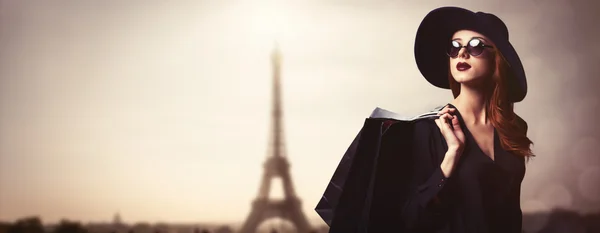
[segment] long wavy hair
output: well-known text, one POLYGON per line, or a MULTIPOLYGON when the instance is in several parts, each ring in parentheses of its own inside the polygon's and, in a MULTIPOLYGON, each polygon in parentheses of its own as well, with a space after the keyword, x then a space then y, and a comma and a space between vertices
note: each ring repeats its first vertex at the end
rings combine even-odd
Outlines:
MULTIPOLYGON (((497 50, 495 50, 495 69, 492 75, 492 78, 485 82, 483 86, 486 90, 485 103, 486 104, 487 118, 496 129, 503 149, 515 155, 529 159, 535 156, 530 147, 533 143, 527 136, 527 131, 528 127, 526 122, 514 112, 514 104, 508 100, 508 87, 507 80, 515 77, 510 69, 508 64, 502 54, 497 50)), ((460 93, 460 84, 454 79, 449 69, 448 75, 450 86, 455 99, 460 93)))

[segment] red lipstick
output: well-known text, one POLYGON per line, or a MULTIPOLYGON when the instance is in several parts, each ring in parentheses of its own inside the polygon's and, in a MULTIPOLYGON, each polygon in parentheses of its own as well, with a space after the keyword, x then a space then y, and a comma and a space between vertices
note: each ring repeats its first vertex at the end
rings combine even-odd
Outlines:
POLYGON ((471 68, 471 66, 467 63, 463 62, 459 62, 456 67, 458 71, 465 71, 471 68))

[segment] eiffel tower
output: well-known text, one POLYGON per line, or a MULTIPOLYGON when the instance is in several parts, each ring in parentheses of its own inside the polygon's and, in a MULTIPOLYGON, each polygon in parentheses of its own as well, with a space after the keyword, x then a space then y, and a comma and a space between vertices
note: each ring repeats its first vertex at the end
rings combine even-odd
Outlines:
POLYGON ((271 55, 273 74, 273 89, 272 128, 270 152, 266 161, 263 166, 264 171, 259 191, 258 196, 252 203, 251 211, 241 228, 239 233, 255 233, 260 223, 266 220, 277 217, 289 221, 293 223, 298 233, 307 233, 312 230, 310 225, 301 209, 301 200, 296 196, 292 182, 285 147, 282 123, 281 82, 280 72, 281 62, 281 54, 276 43, 271 55), (281 200, 274 200, 269 198, 269 193, 272 179, 277 177, 281 178, 283 186, 284 196, 281 200))

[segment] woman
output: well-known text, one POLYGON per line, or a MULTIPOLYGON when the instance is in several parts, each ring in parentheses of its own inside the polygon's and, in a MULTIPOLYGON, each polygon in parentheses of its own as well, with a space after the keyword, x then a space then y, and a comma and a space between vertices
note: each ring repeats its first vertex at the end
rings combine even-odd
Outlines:
POLYGON ((522 231, 522 214, 520 206, 521 182, 525 173, 525 159, 533 155, 530 149, 531 142, 526 135, 527 124, 513 112, 513 103, 523 100, 527 91, 526 79, 523 67, 516 52, 508 40, 508 30, 504 23, 495 15, 479 12, 475 13, 465 9, 454 7, 443 7, 431 11, 424 19, 418 29, 415 46, 415 55, 418 67, 426 79, 435 86, 452 90, 455 98, 438 113, 439 119, 424 119, 416 121, 414 131, 415 147, 412 173, 409 179, 409 196, 404 203, 401 215, 406 228, 415 232, 490 232, 517 233, 522 231))
POLYGON ((513 112, 513 104, 523 100, 527 91, 525 74, 517 53, 508 41, 508 31, 504 23, 495 15, 454 7, 443 7, 431 11, 424 19, 418 29, 415 45, 415 56, 419 70, 428 81, 435 86, 452 90, 454 99, 444 107, 412 118, 403 118, 379 108, 366 120, 363 127, 342 158, 315 210, 330 227, 330 233, 373 232, 420 232, 473 233, 488 232, 517 233, 522 231, 522 213, 520 207, 520 190, 525 171, 526 158, 533 156, 530 149, 531 141, 526 137, 527 124, 513 112))

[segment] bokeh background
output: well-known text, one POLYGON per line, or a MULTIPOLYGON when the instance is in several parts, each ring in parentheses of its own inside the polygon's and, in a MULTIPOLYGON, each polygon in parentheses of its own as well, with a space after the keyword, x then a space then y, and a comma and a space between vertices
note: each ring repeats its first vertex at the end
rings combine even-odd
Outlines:
MULTIPOLYGON (((252 201, 256 198, 269 146, 272 72, 270 54, 276 40, 283 55, 282 71, 285 138, 294 186, 307 216, 314 226, 325 225, 313 211, 342 155, 372 110, 381 107, 405 115, 418 114, 451 101, 451 91, 435 88, 423 79, 416 66, 413 54, 414 38, 421 19, 433 8, 450 5, 494 13, 504 20, 509 28, 511 41, 524 63, 529 85, 527 98, 516 105, 516 112, 527 121, 536 157, 528 163, 521 195, 525 232, 594 232, 593 221, 600 221, 600 148, 599 117, 600 31, 596 25, 600 18, 600 3, 592 0, 487 0, 483 1, 399 0, 210 1, 72 0, 35 1, 0 0, 0 220, 4 230, 17 221, 55 225, 65 219, 110 230, 115 223, 176 231, 176 226, 216 230, 218 226, 229 226, 234 231, 249 213, 252 201)), ((273 198, 282 197, 281 184, 276 182, 272 188, 273 198)), ((285 224, 275 219, 262 225, 264 229, 285 224)))

